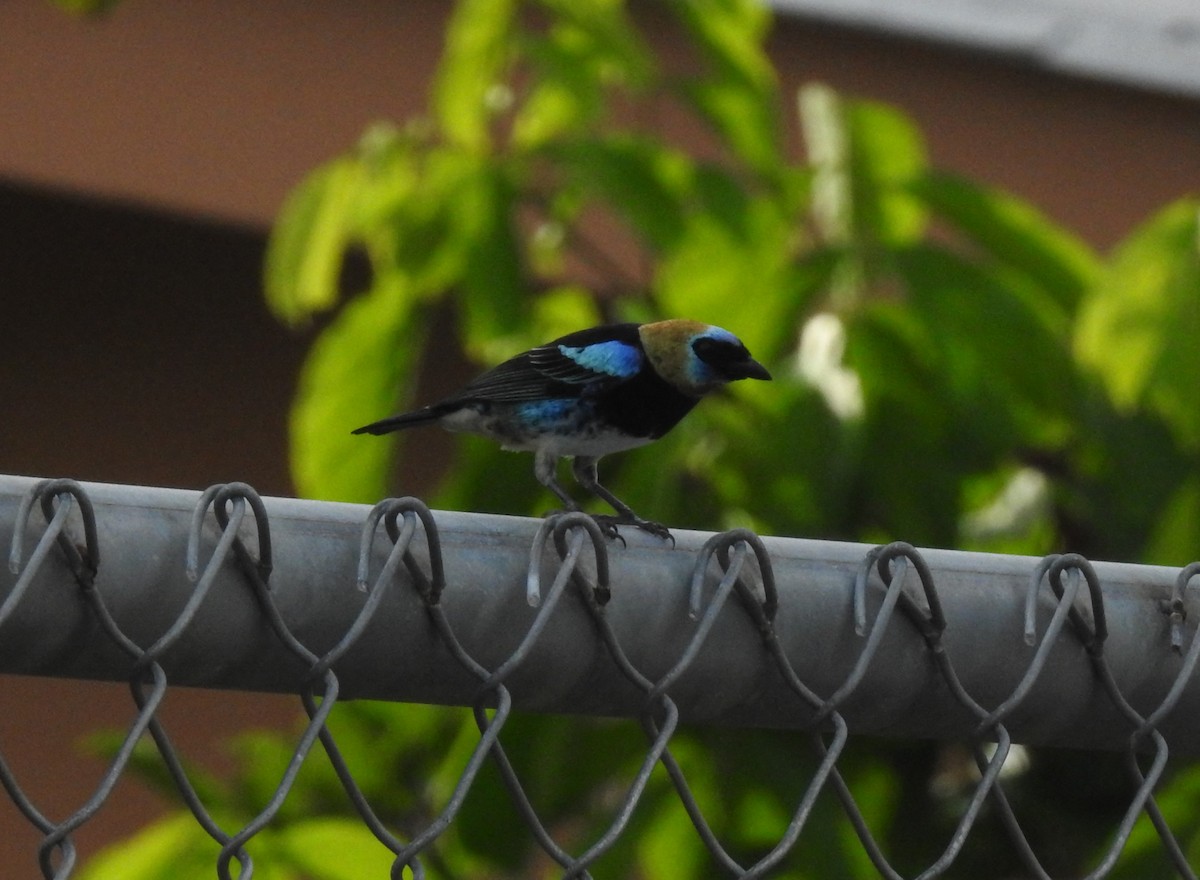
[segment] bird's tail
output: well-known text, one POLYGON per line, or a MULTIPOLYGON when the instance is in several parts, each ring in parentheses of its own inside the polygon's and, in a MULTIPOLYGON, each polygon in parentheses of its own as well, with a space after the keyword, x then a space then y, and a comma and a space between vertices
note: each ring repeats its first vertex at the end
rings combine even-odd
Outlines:
POLYGON ((426 407, 421 409, 387 418, 353 430, 351 434, 368 434, 379 435, 437 421, 446 412, 436 407, 426 407))

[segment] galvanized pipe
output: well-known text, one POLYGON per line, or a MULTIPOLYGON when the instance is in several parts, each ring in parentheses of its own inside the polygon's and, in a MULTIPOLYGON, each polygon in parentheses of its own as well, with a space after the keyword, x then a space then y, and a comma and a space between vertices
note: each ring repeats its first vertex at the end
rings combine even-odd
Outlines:
MULTIPOLYGON (((81 485, 94 507, 99 559, 94 583, 119 627, 136 644, 146 647, 172 628, 197 586, 187 573, 188 535, 201 493, 182 490, 87 483, 81 485)), ((769 536, 763 539, 779 594, 774 633, 800 680, 824 699, 834 694, 854 671, 886 593, 877 572, 866 582, 866 633, 856 632, 855 584, 870 546, 769 536)), ((946 621, 942 643, 966 692, 987 710, 1000 705, 1017 688, 1039 648, 1025 639, 1025 604, 1040 559, 924 549, 946 621)), ((293 635, 318 657, 341 640, 371 595, 358 588, 359 544, 368 506, 266 498, 274 565, 268 581, 276 606, 293 635)), ((1184 670, 1177 702, 1156 724, 1176 752, 1200 752, 1200 683, 1184 664, 1194 635, 1185 612, 1196 604, 1184 595, 1182 651, 1173 649, 1170 601, 1178 569, 1095 562, 1109 634, 1103 651, 1121 693, 1144 716, 1155 710, 1184 670)), ((438 511, 446 585, 440 602, 462 646, 484 667, 494 671, 521 645, 539 610, 527 602, 531 544, 541 522, 533 519, 438 511)), ((691 580, 706 533, 676 530, 676 545, 627 529, 606 547, 612 594, 603 611, 632 665, 653 682, 667 674, 687 649, 700 624, 689 612, 691 580)), ((469 705, 479 692, 479 679, 453 658, 402 564, 363 634, 334 665, 342 697, 469 705)), ((309 667, 284 647, 267 622, 245 572, 230 561, 221 566, 189 625, 161 658, 169 683, 210 688, 297 692, 309 667)), ((0 624, 0 672, 104 680, 128 679, 133 663, 102 628, 68 565, 68 553, 55 544, 0 624)), ((788 688, 736 594, 719 612, 699 652, 668 689, 685 722, 792 728, 811 725, 818 712, 788 688)), ((644 709, 645 695, 618 672, 578 592, 568 588, 517 670, 506 681, 516 708, 537 712, 634 716, 644 709)), ((950 691, 925 640, 908 616, 892 615, 858 687, 837 708, 853 732, 943 739, 969 736, 978 721, 950 691)), ((1015 742, 1091 748, 1123 748, 1131 731, 1099 681, 1078 631, 1067 624, 1053 642, 1028 693, 1005 723, 1015 742)), ((0 548, 6 554, 33 478, 0 475, 0 548)), ((21 530, 22 572, 48 524, 39 507, 21 530)), ((222 536, 211 510, 205 514, 198 551, 202 567, 222 536)), ((1043 582, 1034 602, 1039 638, 1056 610, 1055 597, 1043 582)), ((381 571, 392 545, 381 529, 369 548, 371 577, 381 571)), ((6 566, 0 572, 0 608, 11 597, 20 575, 6 566)), ((246 547, 255 553, 257 526, 248 513, 238 528, 246 547)), ((549 548, 539 563, 545 585, 552 580, 560 558, 549 548)), ((67 514, 66 528, 74 543, 84 542, 78 509, 67 514)), ((419 535, 412 544, 420 565, 429 567, 427 546, 419 535)), ((919 598, 921 590, 910 571, 905 593, 919 598)), ((1074 604, 1090 617, 1085 586, 1074 604)), ((710 596, 721 573, 715 567, 704 586, 710 596)))

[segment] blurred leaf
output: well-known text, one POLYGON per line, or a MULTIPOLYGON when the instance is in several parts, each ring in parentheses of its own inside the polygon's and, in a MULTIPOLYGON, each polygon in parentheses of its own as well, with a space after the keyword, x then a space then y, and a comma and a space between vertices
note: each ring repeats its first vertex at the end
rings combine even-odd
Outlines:
MULTIPOLYGON (((865 824, 877 834, 894 820, 896 811, 898 783, 896 776, 887 766, 877 761, 858 761, 854 781, 854 794, 865 824)), ((850 823, 842 823, 836 832, 843 858, 850 869, 845 876, 865 880, 876 877, 878 873, 861 841, 850 823)))
POLYGON ((433 88, 437 117, 442 131, 449 142, 472 152, 484 152, 489 146, 491 121, 510 99, 510 88, 504 81, 513 57, 513 37, 518 4, 513 0, 459 0, 448 26, 444 51, 433 88))
POLYGON ((846 123, 850 141, 856 225, 862 238, 870 234, 887 244, 899 245, 915 241, 924 233, 928 214, 919 203, 909 195, 907 185, 927 168, 927 163, 923 138, 911 119, 893 107, 869 101, 850 101, 845 107, 846 123))
POLYGON ((684 154, 638 136, 614 135, 603 139, 582 141, 558 145, 548 151, 547 155, 569 178, 569 182, 593 199, 607 203, 652 247, 668 249, 677 241, 684 231, 685 196, 692 172, 692 161, 684 154))
POLYGON ((871 248, 878 244, 894 247, 916 242, 924 232, 928 213, 910 191, 910 185, 928 169, 923 138, 910 119, 893 107, 868 101, 843 99, 827 86, 811 84, 800 89, 799 104, 806 144, 814 171, 813 192, 813 213, 825 238, 836 245, 854 243, 858 248, 871 248))
POLYGON ((586 69, 580 69, 575 63, 575 58, 558 54, 551 45, 547 45, 539 54, 541 64, 546 67, 556 65, 561 67, 553 77, 535 83, 515 115, 512 136, 514 144, 522 148, 535 149, 588 123, 601 116, 605 108, 602 91, 586 69))
POLYGON ((590 292, 579 286, 565 286, 548 291, 535 299, 532 308, 532 337, 538 340, 537 344, 554 339, 578 329, 602 323, 600 313, 590 292))
POLYGON ((514 351, 497 357, 496 345, 502 352, 506 339, 528 328, 528 290, 521 259, 521 247, 514 220, 515 194, 510 183, 503 175, 489 169, 463 190, 456 209, 463 218, 462 236, 469 240, 469 254, 464 261, 460 319, 465 348, 469 355, 483 361, 498 361, 514 351))
POLYGON ((300 872, 301 876, 315 880, 359 880, 363 878, 388 877, 394 860, 394 855, 378 841, 358 817, 348 818, 318 818, 294 823, 276 832, 275 847, 278 853, 300 872))
POLYGON ((679 802, 668 804, 654 813, 638 842, 638 863, 641 877, 706 877, 706 869, 710 861, 707 851, 696 843, 696 830, 688 814, 679 802))
POLYGON ((917 246, 895 254, 897 268, 907 285, 911 308, 928 329, 927 343, 935 347, 945 382, 971 411, 980 442, 989 434, 993 443, 1013 444, 1017 430, 1031 443, 1047 444, 1063 441, 1072 401, 1071 363, 1060 342, 1030 302, 1029 294, 979 265, 935 246, 917 246), (1010 432, 1009 437, 994 433, 1003 426, 1010 432))
POLYGON ((682 93, 719 133, 726 146, 752 169, 769 177, 779 173, 783 164, 780 152, 779 102, 775 72, 761 42, 771 19, 767 6, 752 0, 677 0, 670 6, 686 27, 712 69, 707 74, 683 80, 679 85, 682 93))
POLYGON ((703 459, 699 443, 690 447, 689 473, 704 476, 707 488, 703 495, 714 496, 706 506, 688 498, 687 510, 698 515, 693 521, 702 526, 710 505, 723 526, 749 525, 765 533, 814 536, 842 533, 837 526, 845 522, 847 506, 844 487, 852 478, 857 458, 856 426, 838 422, 815 390, 794 378, 777 374, 770 390, 751 388, 736 400, 716 400, 706 403, 701 415, 713 421, 707 431, 710 460, 703 459), (734 515, 744 518, 735 524, 734 515))
POLYGON ((755 85, 765 91, 776 81, 774 69, 762 46, 772 18, 768 7, 750 0, 673 0, 671 7, 716 68, 717 76, 755 85))
POLYGON ((1093 291, 1082 304, 1074 348, 1080 361, 1099 375, 1116 405, 1125 410, 1146 406, 1169 424, 1181 441, 1194 448, 1200 445, 1200 347, 1195 343, 1200 336, 1200 231, 1197 221, 1200 199, 1186 198, 1171 205, 1133 232, 1117 249, 1093 291))
POLYGON ((1195 558, 1195 546, 1169 546, 1171 530, 1160 531, 1152 547, 1146 543, 1170 514, 1177 493, 1189 483, 1188 473, 1194 473, 1195 458, 1181 449, 1166 424, 1147 413, 1122 414, 1107 407, 1102 392, 1097 389, 1085 397, 1085 415, 1079 437, 1068 459, 1070 477, 1057 480, 1059 519, 1070 526, 1069 539, 1072 548, 1089 555, 1103 553, 1105 558, 1165 563, 1195 558))
POLYGON ((463 282, 481 237, 486 235, 494 218, 493 200, 494 172, 489 161, 455 150, 438 150, 422 157, 417 182, 381 221, 381 227, 373 237, 382 240, 374 250, 376 271, 403 274, 414 292, 424 299, 438 299, 463 282))
POLYGON ((982 552, 1035 556, 1045 555, 1056 547, 1056 538, 1050 482, 1041 470, 1026 466, 991 471, 968 478, 963 485, 963 500, 964 518, 961 531, 960 549, 982 552))
POLYGON ((661 261, 653 289, 663 314, 688 317, 724 326, 736 333, 756 355, 765 352, 769 340, 782 325, 795 326, 796 313, 807 304, 799 297, 791 265, 794 230, 790 218, 779 213, 775 205, 765 199, 748 200, 741 206, 742 216, 734 223, 722 222, 707 212, 690 213, 679 239, 661 261), (746 321, 746 307, 753 308, 754 320, 746 321))
POLYGON ((1159 564, 1186 565, 1199 556, 1200 540, 1200 477, 1194 474, 1174 491, 1154 523, 1153 529, 1148 539, 1144 557, 1147 561, 1159 564))
POLYGON ((190 813, 182 812, 151 824, 131 837, 107 848, 89 861, 79 872, 79 880, 205 880, 212 878, 220 848, 201 828, 190 813))
POLYGON ((853 315, 848 334, 846 360, 859 374, 869 407, 873 400, 889 398, 916 414, 928 409, 943 411, 947 405, 944 401, 946 378, 939 373, 939 359, 933 329, 918 318, 916 312, 895 301, 883 300, 873 302, 853 315))
POLYGON ((532 456, 503 450, 495 443, 479 437, 467 435, 456 439, 454 465, 444 477, 431 502, 437 508, 517 515, 542 515, 560 505, 534 478, 532 456))
MULTIPOLYGON (((252 730, 239 734, 233 742, 232 749, 236 755, 241 771, 238 776, 238 786, 231 799, 246 817, 252 816, 262 809, 273 797, 294 755, 294 746, 276 732, 252 730)), ((302 807, 293 799, 286 805, 294 814, 302 807)))
POLYGON ((373 290, 351 301, 315 341, 303 369, 291 416, 290 438, 293 480, 302 497, 371 503, 387 494, 387 476, 392 459, 392 438, 350 435, 352 429, 395 412, 415 378, 419 331, 411 289, 402 277, 379 277, 373 290))
POLYGON ((554 14, 550 30, 556 43, 571 51, 579 58, 588 60, 588 71, 592 77, 603 83, 619 82, 632 85, 646 84, 656 71, 657 62, 648 46, 627 15, 627 4, 621 0, 541 0, 542 5, 554 14))
POLYGON ((994 259, 1023 273, 1050 294, 1064 314, 1072 314, 1082 295, 1095 281, 1100 269, 1099 259, 1093 250, 1074 234, 1049 220, 1040 210, 1011 194, 950 174, 931 172, 914 180, 912 189, 939 217, 947 220, 994 259))
POLYGON ((535 148, 600 120, 607 114, 609 89, 614 86, 641 87, 652 78, 655 65, 653 57, 625 15, 624 4, 597 0, 582 2, 543 1, 545 6, 553 10, 553 19, 544 33, 528 35, 524 45, 525 53, 537 74, 516 111, 513 123, 513 143, 521 147, 535 148))
POLYGON ((264 282, 267 301, 277 316, 291 324, 296 324, 317 312, 331 308, 339 297, 338 281, 345 251, 351 238, 352 206, 361 184, 361 169, 356 159, 345 157, 331 162, 312 173, 289 195, 271 232, 265 260, 264 282))

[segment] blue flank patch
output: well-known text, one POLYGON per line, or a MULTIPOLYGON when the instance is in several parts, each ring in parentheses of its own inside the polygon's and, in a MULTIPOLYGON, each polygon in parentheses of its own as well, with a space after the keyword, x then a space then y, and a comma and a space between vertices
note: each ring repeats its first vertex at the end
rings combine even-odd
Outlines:
POLYGON ((635 375, 642 367, 642 354, 638 349, 620 341, 609 341, 580 347, 558 346, 562 354, 586 369, 614 377, 629 377, 635 375))
POLYGON ((583 411, 580 400, 567 398, 569 399, 549 399, 521 404, 516 409, 517 418, 527 429, 538 431, 561 431, 576 428, 583 411))

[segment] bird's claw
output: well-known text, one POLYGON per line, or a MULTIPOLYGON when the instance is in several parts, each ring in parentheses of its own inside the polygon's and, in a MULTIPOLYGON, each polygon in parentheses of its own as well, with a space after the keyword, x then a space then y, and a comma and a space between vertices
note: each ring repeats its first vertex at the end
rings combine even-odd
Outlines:
POLYGON ((626 541, 619 533, 616 518, 611 516, 599 515, 591 515, 603 534, 607 539, 620 541, 623 547, 627 547, 626 541))
POLYGON ((607 538, 620 540, 624 547, 625 542, 619 533, 618 526, 632 526, 662 540, 670 540, 673 548, 675 544, 675 540, 667 527, 659 523, 635 517, 631 517, 597 514, 591 515, 607 538))
MULTIPOLYGON (((619 526, 631 526, 663 540, 670 540, 672 547, 676 544, 675 539, 669 530, 665 525, 633 516, 606 514, 588 514, 596 524, 605 538, 620 541, 623 547, 628 545, 619 531, 619 526)), ((577 512, 573 510, 552 510, 545 513, 546 518, 577 512)))

